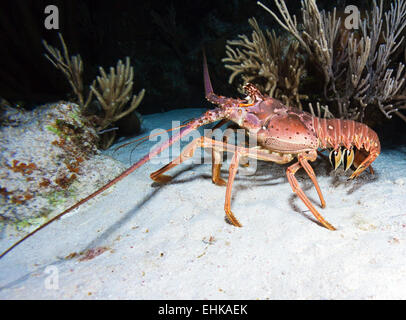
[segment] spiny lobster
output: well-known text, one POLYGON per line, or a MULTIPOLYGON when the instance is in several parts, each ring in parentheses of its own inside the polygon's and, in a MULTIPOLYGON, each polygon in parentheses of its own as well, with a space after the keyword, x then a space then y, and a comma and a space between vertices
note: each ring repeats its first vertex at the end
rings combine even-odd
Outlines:
POLYGON ((20 243, 41 229, 104 191, 124 178, 177 141, 199 127, 219 121, 216 128, 228 121, 232 121, 246 130, 248 135, 254 135, 258 143, 258 147, 252 148, 232 145, 223 141, 219 141, 203 136, 192 141, 183 149, 179 157, 150 175, 152 179, 158 182, 166 182, 171 179, 163 173, 192 157, 198 147, 211 149, 213 157, 212 174, 212 181, 219 185, 226 185, 226 195, 224 209, 228 219, 234 226, 241 227, 240 222, 236 219, 231 210, 231 198, 232 186, 242 158, 251 158, 283 164, 290 162, 296 157, 298 161, 287 168, 286 172, 288 180, 293 190, 309 209, 318 221, 327 229, 334 230, 336 229, 320 215, 298 184, 295 174, 300 168, 304 169, 312 181, 317 191, 321 204, 321 208, 325 208, 325 202, 314 172, 308 161, 316 161, 318 149, 332 149, 330 160, 336 170, 342 161, 346 170, 353 164, 356 168, 349 179, 359 176, 378 156, 380 152, 380 142, 376 133, 364 124, 349 120, 319 118, 295 108, 285 106, 279 101, 270 97, 262 95, 253 84, 248 83, 243 87, 247 95, 246 99, 237 99, 220 96, 215 94, 211 84, 205 55, 203 55, 203 66, 205 95, 207 100, 218 107, 208 111, 200 117, 189 122, 181 131, 159 146, 107 184, 30 233, 0 255, 0 258, 20 243), (227 184, 220 176, 220 156, 222 152, 233 152, 227 184), (359 151, 354 154, 354 145, 359 151))

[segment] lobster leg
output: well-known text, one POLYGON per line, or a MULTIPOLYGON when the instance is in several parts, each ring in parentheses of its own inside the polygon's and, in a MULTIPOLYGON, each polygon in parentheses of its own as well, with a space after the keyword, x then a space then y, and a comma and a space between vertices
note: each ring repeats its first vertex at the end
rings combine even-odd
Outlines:
POLYGON ((221 164, 220 157, 220 152, 224 151, 223 145, 227 149, 235 148, 235 147, 212 139, 207 137, 202 137, 194 140, 187 145, 182 151, 180 156, 169 163, 160 169, 150 174, 151 179, 157 182, 163 183, 167 182, 171 180, 171 176, 164 175, 165 172, 178 165, 185 161, 193 156, 196 149, 199 146, 203 148, 211 148, 214 150, 213 155, 217 158, 214 160, 213 158, 213 182, 219 178, 219 173, 221 164), (214 166, 218 163, 219 167, 214 166), (218 147, 221 146, 221 148, 218 147))
MULTIPOLYGON (((212 182, 217 185, 220 186, 225 186, 226 182, 221 177, 222 156, 221 152, 217 151, 214 147, 212 150, 212 182)), ((229 121, 226 119, 224 119, 221 121, 213 127, 212 131, 213 131, 219 128, 229 121)), ((223 142, 227 143, 228 139, 226 135, 225 137, 224 135, 223 142)))
MULTIPOLYGON (((280 155, 270 154, 254 149, 239 147, 205 137, 202 137, 194 140, 185 147, 179 157, 160 169, 152 173, 151 177, 154 181, 161 182, 165 182, 169 181, 171 177, 164 175, 165 172, 192 157, 197 147, 208 148, 213 148, 217 154, 224 151, 233 152, 234 154, 229 171, 229 176, 227 184, 225 204, 224 209, 229 221, 235 226, 240 227, 242 226, 232 213, 231 208, 231 199, 232 187, 238 168, 239 161, 242 156, 283 164, 292 160, 292 156, 288 154, 280 155)), ((302 154, 298 157, 300 161, 287 168, 287 176, 293 190, 301 199, 320 223, 327 228, 331 230, 336 230, 333 226, 324 219, 317 211, 311 203, 300 187, 297 180, 294 175, 299 169, 303 166, 315 185, 317 191, 323 206, 325 203, 318 184, 313 170, 306 160, 313 160, 314 155, 302 154)))
POLYGON ((169 182, 172 178, 171 176, 165 175, 163 173, 180 164, 186 160, 192 157, 196 149, 200 143, 200 138, 194 140, 185 147, 182 151, 180 156, 166 165, 160 169, 150 174, 151 179, 155 181, 160 183, 164 183, 169 182))
POLYGON ((373 174, 373 170, 370 164, 378 157, 379 153, 372 153, 368 155, 357 168, 352 174, 349 178, 349 180, 353 179, 359 176, 365 169, 369 167, 372 174, 373 174))
POLYGON ((298 159, 301 165, 309 176, 313 183, 315 187, 319 197, 321 204, 321 208, 325 208, 326 204, 320 188, 317 181, 316 176, 312 168, 308 162, 308 160, 313 161, 315 161, 317 157, 317 152, 315 152, 311 154, 300 155, 299 154, 298 159))
POLYGON ((228 219, 233 225, 239 227, 243 227, 240 223, 235 217, 231 210, 231 199, 232 187, 238 168, 240 156, 239 152, 238 151, 234 153, 229 169, 229 174, 226 191, 226 195, 224 209, 228 219))
MULTIPOLYGON (((224 179, 221 178, 220 173, 221 168, 222 164, 222 156, 221 152, 218 152, 214 147, 212 150, 212 182, 217 185, 220 186, 224 186, 227 184, 224 179)), ((249 165, 249 164, 246 160, 246 158, 241 158, 240 161, 239 165, 246 167, 250 166, 249 165)), ((227 120, 224 120, 220 122, 211 130, 214 130, 220 127, 224 124, 228 122, 227 120)), ((229 136, 224 134, 223 139, 224 143, 228 144, 229 136)), ((230 126, 227 128, 230 129, 230 126)))
POLYGON ((296 178, 295 179, 295 174, 302 166, 300 162, 298 162, 288 167, 286 172, 288 180, 293 190, 299 197, 309 209, 318 221, 329 230, 336 230, 333 226, 324 219, 317 211, 311 203, 300 187, 296 178))
MULTIPOLYGON (((226 150, 231 151, 236 151, 236 147, 234 146, 205 137, 202 137, 194 140, 185 147, 179 157, 160 169, 152 173, 150 176, 154 181, 161 182, 166 182, 170 181, 171 177, 163 174, 167 171, 188 159, 192 157, 195 151, 198 146, 205 148, 212 148, 214 156, 220 156, 220 153, 226 150)), ((235 226, 240 227, 242 226, 234 216, 230 209, 231 205, 231 194, 232 186, 238 167, 238 158, 239 160, 238 152, 234 152, 232 163, 230 166, 230 172, 227 185, 225 205, 225 212, 230 222, 235 226)), ((223 181, 225 183, 219 176, 219 172, 221 163, 216 163, 213 158, 213 182, 223 181)))
POLYGON ((229 144, 211 139, 207 137, 202 137, 194 140, 187 145, 182 151, 180 156, 160 169, 152 173, 150 176, 154 181, 161 182, 168 182, 172 177, 164 175, 165 172, 178 165, 193 156, 196 149, 199 146, 203 148, 213 148, 217 153, 224 152, 230 152, 234 153, 231 165, 230 165, 228 182, 227 183, 225 204, 224 209, 229 221, 235 226, 241 227, 242 226, 237 219, 236 219, 231 211, 231 198, 232 186, 236 174, 238 170, 238 166, 240 157, 246 157, 255 158, 261 160, 275 162, 281 164, 286 163, 291 161, 293 157, 289 154, 279 155, 262 152, 254 148, 237 147, 229 144))
POLYGON ((225 180, 221 178, 221 165, 222 167, 221 158, 221 152, 217 151, 214 147, 212 150, 212 182, 217 185, 220 186, 225 186, 226 184, 225 180))

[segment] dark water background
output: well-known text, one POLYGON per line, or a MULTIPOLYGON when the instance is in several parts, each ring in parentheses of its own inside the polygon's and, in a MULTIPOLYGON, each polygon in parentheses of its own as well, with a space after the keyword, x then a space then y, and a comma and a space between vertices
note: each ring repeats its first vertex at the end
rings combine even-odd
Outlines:
MULTIPOLYGON (((41 41, 46 40, 50 45, 60 48, 58 31, 62 33, 71 55, 80 53, 84 64, 84 83, 86 89, 98 74, 98 66, 108 68, 116 65, 118 59, 131 58, 131 63, 135 70, 134 83, 134 93, 146 88, 146 94, 137 111, 143 114, 162 112, 174 109, 194 107, 211 107, 204 99, 202 76, 202 46, 206 49, 211 77, 216 93, 228 96, 238 96, 236 83, 228 84, 229 72, 220 60, 225 57, 225 41, 237 38, 238 34, 251 34, 248 18, 255 17, 263 29, 272 29, 283 32, 273 18, 252 0, 217 1, 207 0, 181 1, 133 1, 129 0, 99 1, 56 0, 51 2, 42 0, 7 0, 0 4, 0 86, 0 97, 31 110, 40 104, 65 99, 72 99, 71 89, 62 73, 53 67, 43 55, 45 51, 41 41), (44 26, 45 15, 44 10, 51 3, 59 8, 59 30, 47 30, 44 26)), ((399 119, 387 120, 382 118, 383 123, 377 130, 389 144, 405 142, 405 123, 399 119)), ((317 1, 318 8, 330 10, 335 6, 342 11, 347 4, 356 5, 361 9, 369 6, 365 1, 317 1)), ((299 0, 288 0, 287 4, 291 13, 301 17, 299 0)), ((273 1, 263 0, 264 4, 276 12, 273 1)))

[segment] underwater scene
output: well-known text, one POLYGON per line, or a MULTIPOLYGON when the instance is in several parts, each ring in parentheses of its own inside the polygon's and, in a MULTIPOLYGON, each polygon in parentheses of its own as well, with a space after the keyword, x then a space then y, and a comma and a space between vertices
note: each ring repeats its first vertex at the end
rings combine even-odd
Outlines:
POLYGON ((0 217, 0 299, 264 300, 385 299, 406 299, 406 0, 336 0, 130 1, 13 0, 0 4, 0 217))

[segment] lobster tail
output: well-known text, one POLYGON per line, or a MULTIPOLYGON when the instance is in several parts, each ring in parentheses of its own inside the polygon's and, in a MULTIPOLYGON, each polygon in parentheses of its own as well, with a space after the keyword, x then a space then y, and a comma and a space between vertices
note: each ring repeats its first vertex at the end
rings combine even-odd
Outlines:
MULTIPOLYGON (((350 155, 353 147, 356 147, 357 151, 352 162, 356 169, 350 177, 351 180, 356 177, 368 167, 377 158, 380 153, 381 148, 379 139, 375 131, 370 128, 367 125, 351 120, 318 118, 314 116, 313 123, 314 129, 319 140, 319 147, 324 148, 332 148, 333 150, 337 150, 342 147, 349 151, 343 154, 350 155)), ((350 166, 346 165, 347 169, 350 166)))

